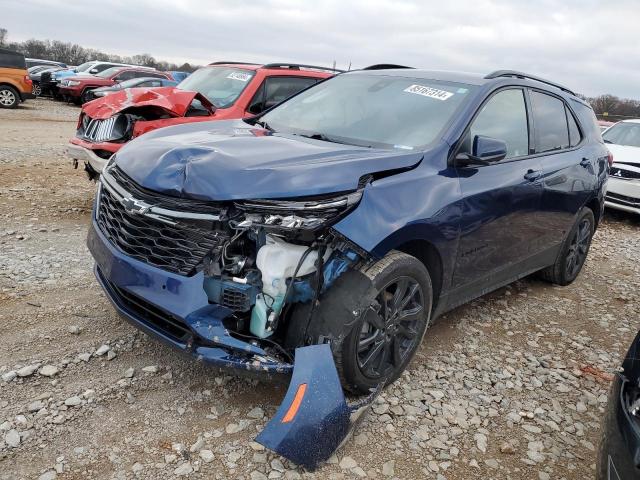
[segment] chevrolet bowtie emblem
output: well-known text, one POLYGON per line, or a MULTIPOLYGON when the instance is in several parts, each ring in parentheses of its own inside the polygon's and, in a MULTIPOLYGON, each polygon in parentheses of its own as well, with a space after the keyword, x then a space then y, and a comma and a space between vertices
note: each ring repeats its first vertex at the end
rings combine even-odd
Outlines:
POLYGON ((142 215, 148 212, 152 206, 145 203, 145 202, 141 201, 131 198, 124 198, 119 201, 129 213, 142 215))

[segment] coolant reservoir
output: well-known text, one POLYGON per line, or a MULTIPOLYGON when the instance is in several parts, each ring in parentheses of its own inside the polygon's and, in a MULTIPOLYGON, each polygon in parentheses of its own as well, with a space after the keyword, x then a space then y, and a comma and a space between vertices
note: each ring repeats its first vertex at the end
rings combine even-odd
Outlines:
MULTIPOLYGON (((256 264, 262 275, 263 291, 256 297, 256 303, 252 311, 250 326, 250 330, 253 335, 262 338, 269 337, 273 332, 269 329, 271 321, 279 312, 282 307, 287 286, 286 280, 293 276, 299 261, 308 247, 285 242, 275 237, 267 236, 267 243, 258 250, 256 264)), ((315 264, 318 254, 317 249, 309 253, 298 270, 297 277, 305 276, 315 271, 315 264)), ((331 252, 327 250, 325 257, 329 256, 331 252)))

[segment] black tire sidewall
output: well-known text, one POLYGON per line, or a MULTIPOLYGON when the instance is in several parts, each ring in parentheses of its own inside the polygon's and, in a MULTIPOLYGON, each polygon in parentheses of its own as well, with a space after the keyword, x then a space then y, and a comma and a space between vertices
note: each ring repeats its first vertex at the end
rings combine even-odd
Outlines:
POLYGON ((592 211, 588 208, 585 207, 580 211, 576 221, 564 242, 561 253, 557 261, 556 268, 558 279, 558 283, 561 285, 567 285, 573 282, 579 275, 587 259, 595 229, 595 218, 592 211), (585 260, 575 274, 571 277, 567 275, 566 262, 568 252, 571 242, 577 231, 581 223, 586 217, 590 223, 590 231, 589 244, 587 247, 587 251, 585 254, 585 260))
MULTIPOLYGON (((390 376, 386 379, 385 384, 389 384, 395 381, 406 368, 415 354, 429 325, 431 316, 432 294, 431 280, 428 271, 420 261, 408 255, 403 256, 391 262, 380 271, 376 273, 370 278, 377 293, 390 282, 401 276, 409 276, 417 281, 422 290, 425 313, 417 336, 421 339, 407 356, 399 368, 390 376)), ((368 393, 372 388, 376 388, 380 384, 380 379, 373 379, 364 375, 358 366, 357 353, 357 347, 362 326, 364 322, 364 313, 353 325, 341 346, 342 372, 345 381, 358 393, 368 393)), ((370 301, 375 301, 375 295, 370 301)))
POLYGON ((0 86, 0 91, 7 90, 11 92, 14 96, 15 100, 13 104, 8 106, 0 104, 0 108, 10 109, 17 108, 20 102, 20 97, 17 91, 17 90, 10 86, 5 85, 1 85, 3 86, 0 86))

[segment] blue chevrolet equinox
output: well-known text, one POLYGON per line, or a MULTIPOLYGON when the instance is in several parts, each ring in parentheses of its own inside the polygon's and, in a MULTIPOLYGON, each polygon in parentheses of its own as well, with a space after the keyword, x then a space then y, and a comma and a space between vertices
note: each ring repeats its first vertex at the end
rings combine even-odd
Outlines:
MULTIPOLYGON (((120 315, 151 335, 214 366, 296 379, 278 421, 281 428, 291 428, 300 409, 318 417, 345 401, 335 392, 369 393, 398 378, 413 357, 433 319, 456 306, 533 273, 560 286, 573 283, 582 268, 602 212, 610 155, 602 140, 592 108, 569 89, 552 82, 516 71, 498 71, 485 76, 379 66, 342 74, 307 89, 256 118, 187 124, 154 131, 130 142, 112 158, 101 177, 88 244, 96 262, 95 275, 120 315)), ((278 432, 280 444, 288 433, 278 432)))

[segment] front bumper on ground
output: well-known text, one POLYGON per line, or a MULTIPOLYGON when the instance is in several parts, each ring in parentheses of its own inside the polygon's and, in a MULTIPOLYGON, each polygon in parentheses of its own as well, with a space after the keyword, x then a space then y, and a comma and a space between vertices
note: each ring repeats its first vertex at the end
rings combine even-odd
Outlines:
POLYGON ((256 440, 260 443, 305 468, 314 469, 329 457, 345 440, 382 389, 375 391, 355 404, 347 405, 329 345, 313 345, 296 349, 294 365, 279 361, 257 346, 231 337, 221 321, 232 312, 225 307, 209 304, 203 289, 203 273, 188 277, 170 273, 131 258, 121 253, 106 240, 93 219, 87 240, 88 246, 96 262, 95 273, 108 298, 122 317, 145 332, 179 350, 217 367, 281 378, 291 377, 289 388, 282 404, 274 417, 265 427, 256 440))
POLYGON ((640 214, 640 179, 627 179, 610 176, 608 180, 608 184, 605 199, 605 206, 633 213, 640 214))

